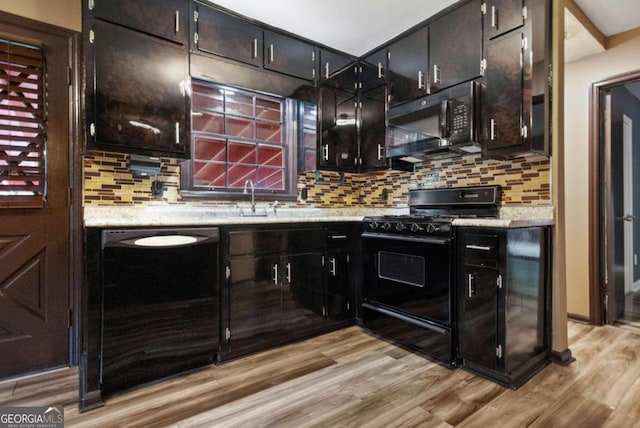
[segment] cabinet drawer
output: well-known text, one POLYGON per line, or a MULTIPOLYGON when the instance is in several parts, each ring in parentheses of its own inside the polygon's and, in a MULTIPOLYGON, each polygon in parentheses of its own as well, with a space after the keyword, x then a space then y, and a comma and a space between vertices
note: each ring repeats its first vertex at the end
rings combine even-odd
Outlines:
POLYGON ((326 240, 321 228, 303 228, 301 229, 250 230, 231 231, 229 234, 229 255, 232 256, 287 252, 294 253, 321 248, 325 245, 326 240))
POLYGON ((492 266, 497 267, 498 259, 498 236, 491 234, 468 234, 463 237, 461 244, 465 264, 473 266, 492 266))

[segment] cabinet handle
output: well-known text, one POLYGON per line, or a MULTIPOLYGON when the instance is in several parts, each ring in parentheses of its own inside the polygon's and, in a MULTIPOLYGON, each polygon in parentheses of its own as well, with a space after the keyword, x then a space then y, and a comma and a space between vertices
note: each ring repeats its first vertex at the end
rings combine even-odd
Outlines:
POLYGON ((288 283, 291 283, 291 264, 289 261, 286 266, 286 279, 288 283))
POLYGON ((492 5, 491 10, 491 27, 497 29, 498 21, 498 12, 496 7, 492 5))
POLYGON ((380 79, 384 77, 383 72, 383 67, 381 62, 378 62, 378 78, 380 79))
POLYGON ((330 160, 329 159, 329 148, 328 143, 323 146, 323 152, 322 159, 326 161, 330 160))
POLYGON ((425 88, 424 79, 424 73, 421 71, 419 71, 418 74, 418 89, 423 89, 425 88))
POLYGON ((269 45, 268 54, 268 59, 269 63, 273 63, 274 61, 274 45, 272 44, 269 45))
POLYGON ((325 79, 328 79, 329 77, 329 62, 326 62, 324 66, 324 75, 325 79))
POLYGON ((380 144, 378 144, 377 159, 378 160, 382 160, 384 159, 383 150, 384 149, 382 145, 380 144))
POLYGON ((175 144, 178 145, 180 144, 180 124, 181 123, 177 122, 175 124, 175 144))
POLYGON ((437 65, 434 64, 433 72, 434 74, 433 83, 439 83, 441 82, 441 78, 440 69, 437 65))
POLYGON ((330 259, 330 272, 333 277, 336 277, 336 259, 335 257, 330 259))
POLYGON ((468 274, 468 298, 470 298, 474 297, 476 293, 475 290, 475 278, 473 274, 468 274))
POLYGON ((491 141, 495 141, 496 140, 497 132, 497 124, 495 119, 491 119, 490 122, 490 137, 489 137, 491 141))
POLYGON ((272 267, 273 273, 273 280, 275 285, 278 285, 278 264, 274 264, 272 267))
POLYGON ((484 251, 491 251, 492 249, 492 247, 488 246, 482 246, 469 244, 464 247, 467 249, 477 250, 484 251))
POLYGON ((176 11, 175 14, 175 32, 177 35, 180 31, 180 15, 179 11, 176 11))
POLYGON ((347 235, 329 235, 329 239, 335 240, 342 239, 347 239, 347 235))
POLYGON ((252 44, 252 50, 253 48, 252 56, 253 54, 252 59, 254 59, 258 57, 258 39, 256 38, 254 38, 252 44))

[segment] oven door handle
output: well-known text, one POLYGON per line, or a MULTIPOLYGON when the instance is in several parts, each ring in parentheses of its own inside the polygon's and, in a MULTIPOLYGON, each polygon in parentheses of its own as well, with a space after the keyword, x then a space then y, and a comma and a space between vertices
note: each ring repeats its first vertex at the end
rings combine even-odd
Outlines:
POLYGON ((451 242, 451 238, 418 237, 403 236, 391 235, 385 235, 365 232, 360 235, 364 238, 369 238, 384 239, 388 240, 410 242, 423 243, 427 243, 441 245, 445 245, 451 242))

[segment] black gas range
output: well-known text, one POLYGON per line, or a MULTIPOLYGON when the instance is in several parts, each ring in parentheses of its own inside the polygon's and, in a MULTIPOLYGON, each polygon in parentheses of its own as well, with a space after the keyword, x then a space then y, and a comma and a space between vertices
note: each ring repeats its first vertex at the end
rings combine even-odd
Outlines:
POLYGON ((457 218, 482 217, 497 217, 500 200, 500 186, 476 186, 472 187, 436 189, 414 189, 409 191, 409 214, 403 215, 381 216, 371 216, 364 219, 365 228, 363 232, 384 235, 395 235, 419 237, 433 237, 437 238, 450 237, 452 233, 451 223, 457 218))
POLYGON ((362 231, 364 272, 362 314, 364 326, 376 334, 417 351, 449 365, 455 365, 454 338, 455 307, 453 286, 454 282, 454 219, 461 217, 497 217, 500 198, 500 186, 479 186, 475 187, 436 189, 416 189, 409 192, 409 215, 369 217, 365 218, 362 231))

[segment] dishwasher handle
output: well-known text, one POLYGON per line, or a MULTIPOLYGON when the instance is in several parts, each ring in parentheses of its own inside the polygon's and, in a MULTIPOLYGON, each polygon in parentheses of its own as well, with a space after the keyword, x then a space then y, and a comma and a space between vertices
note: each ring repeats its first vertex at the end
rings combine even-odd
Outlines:
POLYGON ((101 236, 102 248, 113 247, 127 247, 143 249, 147 248, 151 249, 174 248, 195 245, 210 242, 219 242, 220 238, 218 228, 150 228, 146 229, 107 229, 102 231, 101 236))

